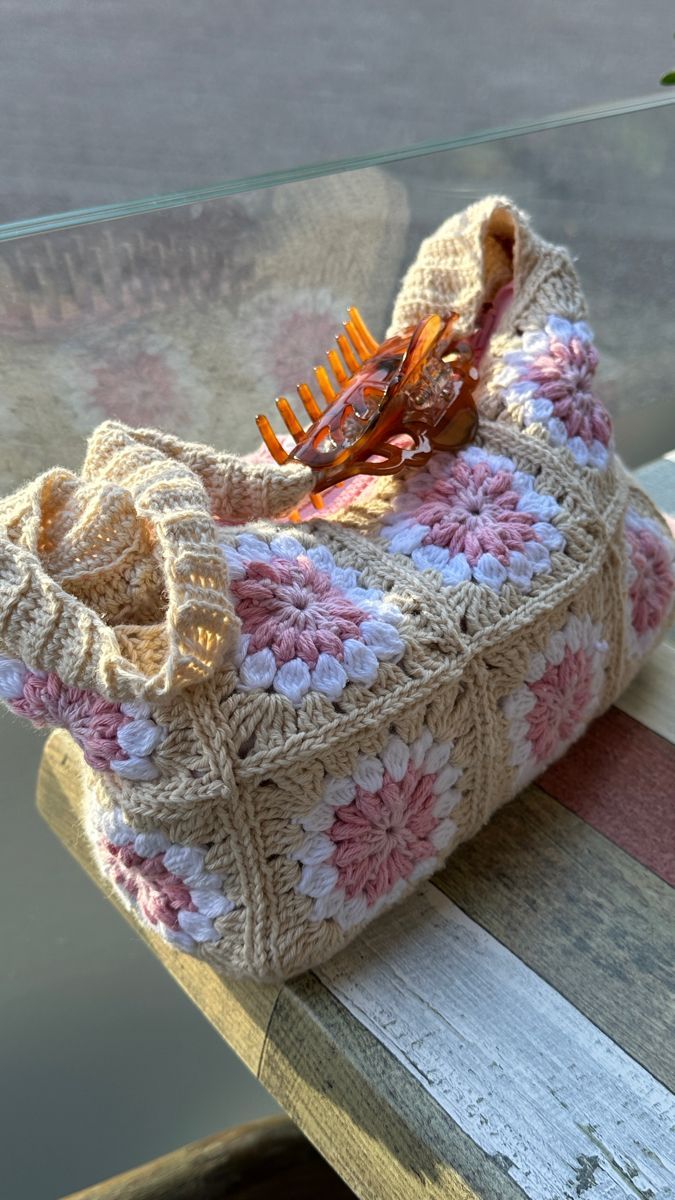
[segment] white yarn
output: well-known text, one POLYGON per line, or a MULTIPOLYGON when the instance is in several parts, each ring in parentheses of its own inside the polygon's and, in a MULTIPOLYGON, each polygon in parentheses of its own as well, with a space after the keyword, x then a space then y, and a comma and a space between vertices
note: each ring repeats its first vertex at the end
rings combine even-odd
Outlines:
POLYGON ((234 902, 222 893, 209 886, 204 886, 191 889, 190 893, 191 899, 200 913, 212 919, 226 915, 235 909, 234 902))
POLYGON ((309 835, 300 846, 294 851, 292 857, 303 862, 308 866, 312 866, 324 861, 330 857, 334 849, 333 843, 324 834, 319 833, 309 835))
POLYGON ((0 656, 0 699, 7 701, 22 699, 25 680, 28 673, 26 667, 19 661, 0 656))
POLYGON ((457 827, 451 819, 446 819, 441 821, 432 834, 430 840, 435 849, 440 853, 444 851, 450 844, 457 832, 457 827))
POLYGON ((211 941, 217 941, 219 936, 211 920, 207 917, 198 912, 193 912, 186 910, 181 910, 178 915, 178 922, 181 928, 197 943, 203 943, 211 941))
POLYGON ((171 844, 168 838, 165 834, 160 831, 139 833, 135 838, 133 844, 135 852, 140 856, 144 858, 151 858, 168 850, 171 844))
POLYGON ((131 756, 126 759, 111 760, 110 765, 111 769, 122 778, 132 781, 143 781, 150 782, 158 778, 160 773, 158 767, 150 758, 131 756))
POLYGON ((419 736, 413 742, 410 747, 411 758, 414 766, 417 767, 421 766, 427 752, 433 741, 433 736, 428 728, 424 726, 419 736))
POLYGON ((460 797, 460 793, 451 791, 461 775, 461 769, 449 763, 440 771, 432 786, 434 793, 438 795, 453 795, 455 798, 455 803, 460 797))
POLYGON ((524 593, 530 590, 533 575, 551 567, 550 551, 564 549, 565 537, 551 522, 562 512, 560 506, 553 496, 537 492, 535 477, 525 472, 516 470, 515 463, 507 457, 488 453, 480 447, 472 446, 453 456, 439 454, 405 483, 394 502, 392 510, 383 517, 380 532, 390 552, 408 555, 419 570, 433 569, 439 572, 445 585, 453 587, 473 579, 480 585, 499 591, 508 579, 524 593), (487 466, 492 474, 507 470, 511 476, 510 485, 518 494, 516 509, 537 519, 531 526, 531 534, 538 540, 526 542, 524 551, 510 550, 505 563, 492 552, 484 552, 472 565, 462 550, 453 555, 449 548, 427 541, 432 535, 431 529, 416 519, 420 504, 432 491, 436 480, 451 479, 453 466, 458 460, 473 468, 480 464, 487 466))
POLYGON ((295 705, 299 705, 305 695, 311 687, 311 675, 307 665, 302 659, 294 659, 277 668, 273 683, 273 687, 275 691, 287 697, 295 705))
POLYGON ((512 552, 508 566, 508 576, 511 582, 522 591, 529 591, 533 574, 533 566, 522 552, 512 552))
POLYGON ((156 749, 163 737, 163 732, 151 718, 144 718, 132 720, 129 724, 121 726, 117 735, 117 741, 126 754, 133 758, 146 756, 150 754, 156 749))
POLYGON ((266 690, 271 686, 276 674, 277 668, 276 660, 272 651, 265 648, 244 659, 240 668, 240 683, 244 690, 252 690, 259 689, 266 690))
POLYGON ((349 680, 365 685, 370 685, 375 681, 378 671, 378 659, 375 653, 366 645, 354 639, 348 639, 343 643, 344 669, 349 680))
POLYGON ((124 702, 120 706, 121 711, 124 715, 132 718, 145 719, 151 716, 151 707, 147 702, 141 701, 124 702))
POLYGON ((200 873, 203 867, 204 855, 197 847, 173 843, 165 855, 164 861, 168 870, 177 875, 186 883, 190 883, 192 875, 200 873))
POLYGON ((380 755, 384 767, 392 780, 399 782, 404 778, 410 761, 410 750, 400 737, 392 736, 387 743, 380 755))
POLYGON ((354 780, 348 777, 341 778, 330 776, 327 781, 324 790, 324 798, 333 808, 347 805, 353 802, 356 792, 356 786, 354 780))
POLYGON ((179 930, 173 930, 160 922, 151 925, 134 895, 118 882, 114 884, 128 908, 134 909, 139 920, 169 943, 185 951, 193 952, 198 944, 217 941, 221 935, 213 922, 233 912, 237 905, 225 894, 223 877, 219 872, 205 870, 206 850, 200 847, 171 842, 168 836, 161 830, 135 831, 119 806, 102 810, 95 798, 90 810, 91 835, 105 871, 109 870, 109 863, 100 844, 101 839, 116 846, 132 845, 139 858, 144 860, 160 858, 164 867, 188 888, 194 911, 184 908, 178 912, 179 930))
POLYGON ((478 583, 497 591, 507 578, 507 572, 505 567, 493 554, 488 552, 481 555, 473 568, 473 576, 478 583))
POLYGON ((405 644, 393 625, 383 620, 370 620, 362 622, 360 631, 366 643, 377 656, 380 661, 386 661, 400 657, 405 649, 405 644))
POLYGON ((347 675, 343 667, 334 656, 322 652, 318 657, 316 666, 311 674, 311 683, 312 689, 324 695, 330 700, 337 700, 342 693, 347 683, 347 675))
POLYGON ((583 710, 578 712, 569 736, 563 743, 556 739, 554 755, 557 759, 580 733, 596 712, 601 699, 608 645, 601 636, 601 626, 587 615, 582 618, 570 613, 561 629, 550 634, 542 652, 534 652, 530 655, 524 681, 517 690, 501 700, 500 706, 508 725, 509 738, 511 745, 509 760, 512 767, 516 768, 515 787, 520 788, 525 786, 549 764, 539 758, 534 744, 532 730, 528 716, 536 707, 539 699, 531 686, 543 678, 548 670, 560 665, 568 651, 575 654, 582 650, 588 658, 587 669, 590 668, 590 685, 583 710))
POLYGON ((326 800, 323 800, 313 808, 311 812, 302 817, 302 824, 304 829, 310 832, 322 832, 330 828, 333 824, 335 820, 335 807, 326 800))
POLYGON ((303 555, 307 555, 307 549, 294 537, 287 535, 282 535, 272 539, 270 546, 271 550, 275 556, 287 559, 294 560, 303 555))
POLYGON ((366 792, 377 792, 382 786, 384 775, 384 769, 382 761, 378 757, 359 755, 353 771, 354 782, 366 792))
POLYGON ((337 884, 338 877, 336 869, 324 863, 314 866, 304 866, 296 889, 301 893, 316 898, 326 895, 334 890, 337 884))
POLYGON ((446 742, 444 743, 433 743, 428 750, 426 754, 422 765, 424 774, 435 774, 441 770, 448 762, 452 749, 452 743, 446 742))

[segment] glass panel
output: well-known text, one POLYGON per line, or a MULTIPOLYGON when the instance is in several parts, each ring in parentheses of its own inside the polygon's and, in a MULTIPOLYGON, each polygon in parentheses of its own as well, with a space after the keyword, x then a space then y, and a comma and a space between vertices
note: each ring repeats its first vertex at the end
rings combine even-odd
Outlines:
POLYGON ((4 491, 55 462, 74 467, 82 460, 84 438, 99 421, 109 417, 150 425, 240 452, 257 445, 254 413, 271 410, 275 396, 304 379, 329 347, 350 303, 356 303, 378 336, 384 332, 398 284, 420 241, 448 215, 488 192, 506 193, 528 210, 544 236, 569 244, 577 258, 602 356, 602 389, 615 418, 619 448, 632 465, 653 457, 675 444, 675 407, 672 396, 675 253, 672 238, 672 199, 675 192, 673 105, 425 154, 410 155, 376 166, 310 178, 210 200, 8 241, 0 249, 0 377, 3 382, 0 487, 4 491))
POLYGON ((188 204, 202 203, 247 191, 262 189, 325 175, 396 163, 405 159, 416 158, 495 141, 553 130, 565 126, 630 115, 675 104, 675 97, 668 94, 643 97, 578 109, 523 122, 460 135, 443 141, 434 140, 391 150, 308 164, 245 177, 228 179, 214 184, 193 187, 182 191, 114 202, 60 212, 55 212, 0 223, 0 241, 52 230, 79 226, 96 221, 113 220, 188 204))

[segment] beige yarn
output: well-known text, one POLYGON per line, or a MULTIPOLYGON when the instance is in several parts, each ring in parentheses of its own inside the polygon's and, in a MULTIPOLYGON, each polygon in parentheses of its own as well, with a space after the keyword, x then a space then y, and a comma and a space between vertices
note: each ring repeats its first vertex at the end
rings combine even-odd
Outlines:
POLYGON ((112 699, 157 698, 208 677, 232 649, 237 624, 228 595, 225 565, 216 543, 213 516, 233 521, 284 513, 306 494, 311 480, 310 471, 297 467, 288 470, 248 465, 238 458, 152 431, 133 431, 110 421, 92 435, 81 478, 63 470, 51 471, 0 504, 0 639, 7 651, 26 663, 56 672, 66 683, 99 691, 112 699))
POLYGON ((311 690, 298 708, 277 692, 236 690, 235 649, 238 631, 221 544, 233 545, 244 529, 268 540, 289 525, 274 523, 307 493, 311 479, 301 468, 267 468, 151 431, 105 423, 92 437, 81 476, 54 469, 0 504, 0 648, 4 654, 116 701, 149 700, 166 736, 156 754, 160 777, 147 783, 86 770, 91 788, 89 836, 99 838, 100 814, 115 804, 134 831, 162 832, 173 842, 201 848, 206 869, 218 873, 233 910, 213 919, 218 938, 195 946, 195 952, 221 970, 265 978, 287 976, 329 957, 359 929, 316 917, 314 899, 300 888, 307 834, 303 823, 320 803, 328 776, 345 778, 398 743, 412 746, 422 735, 439 747, 452 743, 452 761, 460 776, 461 799, 451 814, 458 831, 451 847, 471 836, 517 789, 506 701, 522 687, 534 655, 541 655, 570 618, 602 631, 605 660, 593 717, 613 701, 640 665, 627 614, 628 569, 624 522, 627 506, 658 522, 659 515, 615 457, 604 471, 578 467, 568 450, 551 447, 543 427, 517 428, 505 408, 499 378, 505 352, 554 313, 576 322, 585 316, 584 300, 568 253, 537 238, 524 215, 505 199, 489 198, 448 220, 422 246, 400 287, 391 332, 433 311, 456 309, 468 331, 481 304, 513 278, 514 299, 482 365, 480 446, 510 458, 558 503, 565 548, 530 595, 507 582, 498 592, 467 582, 446 588, 434 570, 416 570, 409 558, 389 553, 378 532, 403 481, 386 478, 337 519, 317 519, 291 529, 302 545, 326 547, 337 566, 356 569, 361 586, 375 590, 400 611, 405 654, 397 661, 382 661, 374 684, 351 683, 337 703, 311 690))

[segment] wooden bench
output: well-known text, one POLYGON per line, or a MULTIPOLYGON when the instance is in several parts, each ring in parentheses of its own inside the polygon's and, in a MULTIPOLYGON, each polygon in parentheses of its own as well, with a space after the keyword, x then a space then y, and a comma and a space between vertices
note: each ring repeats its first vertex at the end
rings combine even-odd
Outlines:
MULTIPOLYGON (((221 979, 207 966, 170 950, 162 940, 138 930, 172 975, 357 1196, 371 1200, 474 1200, 619 1200, 670 1200, 675 1188, 675 651, 664 643, 653 655, 618 705, 597 721, 566 757, 506 808, 411 900, 373 924, 351 947, 320 969, 280 987, 221 979)), ((105 891, 80 830, 77 752, 66 734, 54 733, 45 748, 38 788, 39 809, 66 846, 105 891)))
POLYGON ((299 1200, 349 1200, 353 1195, 295 1126, 284 1117, 273 1117, 243 1125, 190 1144, 132 1170, 69 1196, 64 1200, 283 1200, 287 1197, 299 1200))

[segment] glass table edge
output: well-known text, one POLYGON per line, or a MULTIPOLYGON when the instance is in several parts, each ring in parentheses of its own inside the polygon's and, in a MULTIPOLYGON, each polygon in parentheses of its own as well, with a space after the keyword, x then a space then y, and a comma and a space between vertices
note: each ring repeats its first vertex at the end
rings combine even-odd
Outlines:
POLYGON ((429 141, 400 149, 299 166, 285 170, 265 173, 178 192, 57 213, 0 224, 0 242, 102 222, 147 214, 157 211, 206 202, 242 193, 344 172, 360 170, 472 146, 584 123, 629 115, 675 105, 675 95, 653 94, 628 100, 581 108, 531 121, 467 134, 444 141, 429 141))

